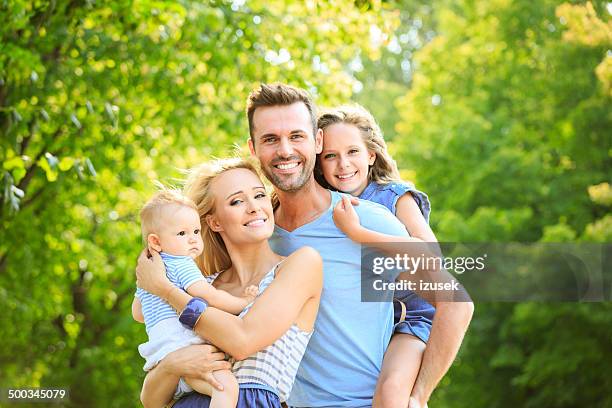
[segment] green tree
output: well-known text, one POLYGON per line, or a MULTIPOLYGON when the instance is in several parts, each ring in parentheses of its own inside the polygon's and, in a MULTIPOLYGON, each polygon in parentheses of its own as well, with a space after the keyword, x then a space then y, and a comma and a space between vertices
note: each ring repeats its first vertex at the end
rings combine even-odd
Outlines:
POLYGON ((91 1, 31 1, 17 0, 0 4, 0 155, 2 159, 0 225, 0 305, 6 312, 0 316, 4 344, 0 353, 0 386, 69 386, 72 406, 137 406, 140 384, 144 375, 136 346, 145 339, 144 329, 131 320, 129 308, 135 287, 133 273, 135 259, 141 247, 136 213, 153 188, 153 179, 171 182, 180 175, 176 168, 186 168, 217 155, 227 155, 233 143, 244 141, 248 133, 243 111, 248 92, 260 82, 283 81, 310 89, 323 104, 349 99, 354 79, 341 68, 357 55, 376 56, 378 45, 363 40, 375 26, 384 34, 393 31, 398 19, 376 1, 363 7, 349 1, 289 3, 280 0, 256 1, 165 2, 144 0, 95 2, 91 1))
MULTIPOLYGON (((588 241, 609 242, 611 234, 609 191, 611 160, 610 48, 612 41, 610 16, 605 2, 572 5, 551 1, 455 1, 445 2, 436 8, 436 37, 414 55, 416 68, 410 90, 396 102, 400 113, 395 142, 401 167, 414 168, 418 183, 434 200, 433 228, 442 241, 588 241)), ((610 380, 606 374, 612 335, 611 304, 490 304, 476 304, 475 317, 457 362, 436 393, 430 405, 457 407, 541 407, 610 406, 610 380)))

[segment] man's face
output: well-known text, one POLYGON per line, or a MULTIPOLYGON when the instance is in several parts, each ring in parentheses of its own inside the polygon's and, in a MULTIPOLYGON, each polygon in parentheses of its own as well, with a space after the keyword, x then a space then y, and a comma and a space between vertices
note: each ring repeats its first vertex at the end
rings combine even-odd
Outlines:
POLYGON ((291 105, 281 106, 262 107, 255 110, 253 117, 253 137, 249 141, 250 152, 259 159, 263 172, 273 185, 280 190, 286 192, 297 192, 313 178, 313 171, 316 159, 316 154, 320 153, 322 148, 322 134, 320 130, 313 136, 312 124, 307 107, 301 101, 291 105))

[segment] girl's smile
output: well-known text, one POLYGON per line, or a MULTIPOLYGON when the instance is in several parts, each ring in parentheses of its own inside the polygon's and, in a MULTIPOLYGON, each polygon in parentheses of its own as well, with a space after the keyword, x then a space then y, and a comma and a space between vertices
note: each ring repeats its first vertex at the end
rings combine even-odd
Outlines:
POLYGON ((369 166, 373 164, 376 158, 376 154, 368 151, 358 128, 353 125, 342 123, 337 123, 324 128, 323 147, 320 163, 323 175, 326 181, 337 190, 357 196, 362 192, 369 183, 368 176, 369 166))

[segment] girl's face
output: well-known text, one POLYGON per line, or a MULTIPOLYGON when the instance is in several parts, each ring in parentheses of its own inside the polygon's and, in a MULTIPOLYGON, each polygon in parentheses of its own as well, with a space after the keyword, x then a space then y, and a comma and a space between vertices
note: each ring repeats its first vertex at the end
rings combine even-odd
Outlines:
POLYGON ((320 156, 320 163, 322 172, 325 179, 331 186, 340 191, 356 196, 360 195, 368 184, 368 167, 374 163, 376 154, 367 150, 359 130, 356 126, 343 123, 336 123, 324 129, 323 144, 323 149, 320 156))
POLYGON ((250 170, 240 168, 226 171, 215 178, 211 186, 215 202, 215 213, 207 217, 208 224, 214 231, 219 232, 227 244, 228 240, 234 243, 252 243, 266 240, 272 235, 274 228, 273 211, 271 201, 259 177, 250 170))

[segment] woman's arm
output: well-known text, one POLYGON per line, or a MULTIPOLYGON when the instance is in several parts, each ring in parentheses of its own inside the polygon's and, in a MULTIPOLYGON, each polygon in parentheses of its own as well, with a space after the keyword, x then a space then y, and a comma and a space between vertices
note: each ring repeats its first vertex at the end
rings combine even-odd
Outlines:
MULTIPOLYGON (((246 316, 241 318, 211 307, 204 312, 195 327, 194 331, 237 359, 243 359, 275 341, 295 322, 300 312, 309 301, 314 302, 318 305, 322 288, 322 260, 318 252, 309 247, 303 247, 288 256, 280 267, 275 279, 259 298, 246 316)), ((164 273, 164 266, 158 253, 152 250, 150 259, 144 250, 139 257, 136 270, 138 286, 166 300, 174 308, 179 311, 183 310, 192 297, 170 283, 164 273)))
POLYGON ((215 308, 210 308, 203 313, 194 330, 237 359, 241 360, 266 347, 282 336, 297 319, 300 313, 309 302, 315 302, 315 310, 317 309, 323 282, 322 277, 322 260, 317 251, 309 247, 303 247, 296 251, 284 260, 280 267, 274 280, 257 300, 249 312, 242 318, 228 314, 215 308))

